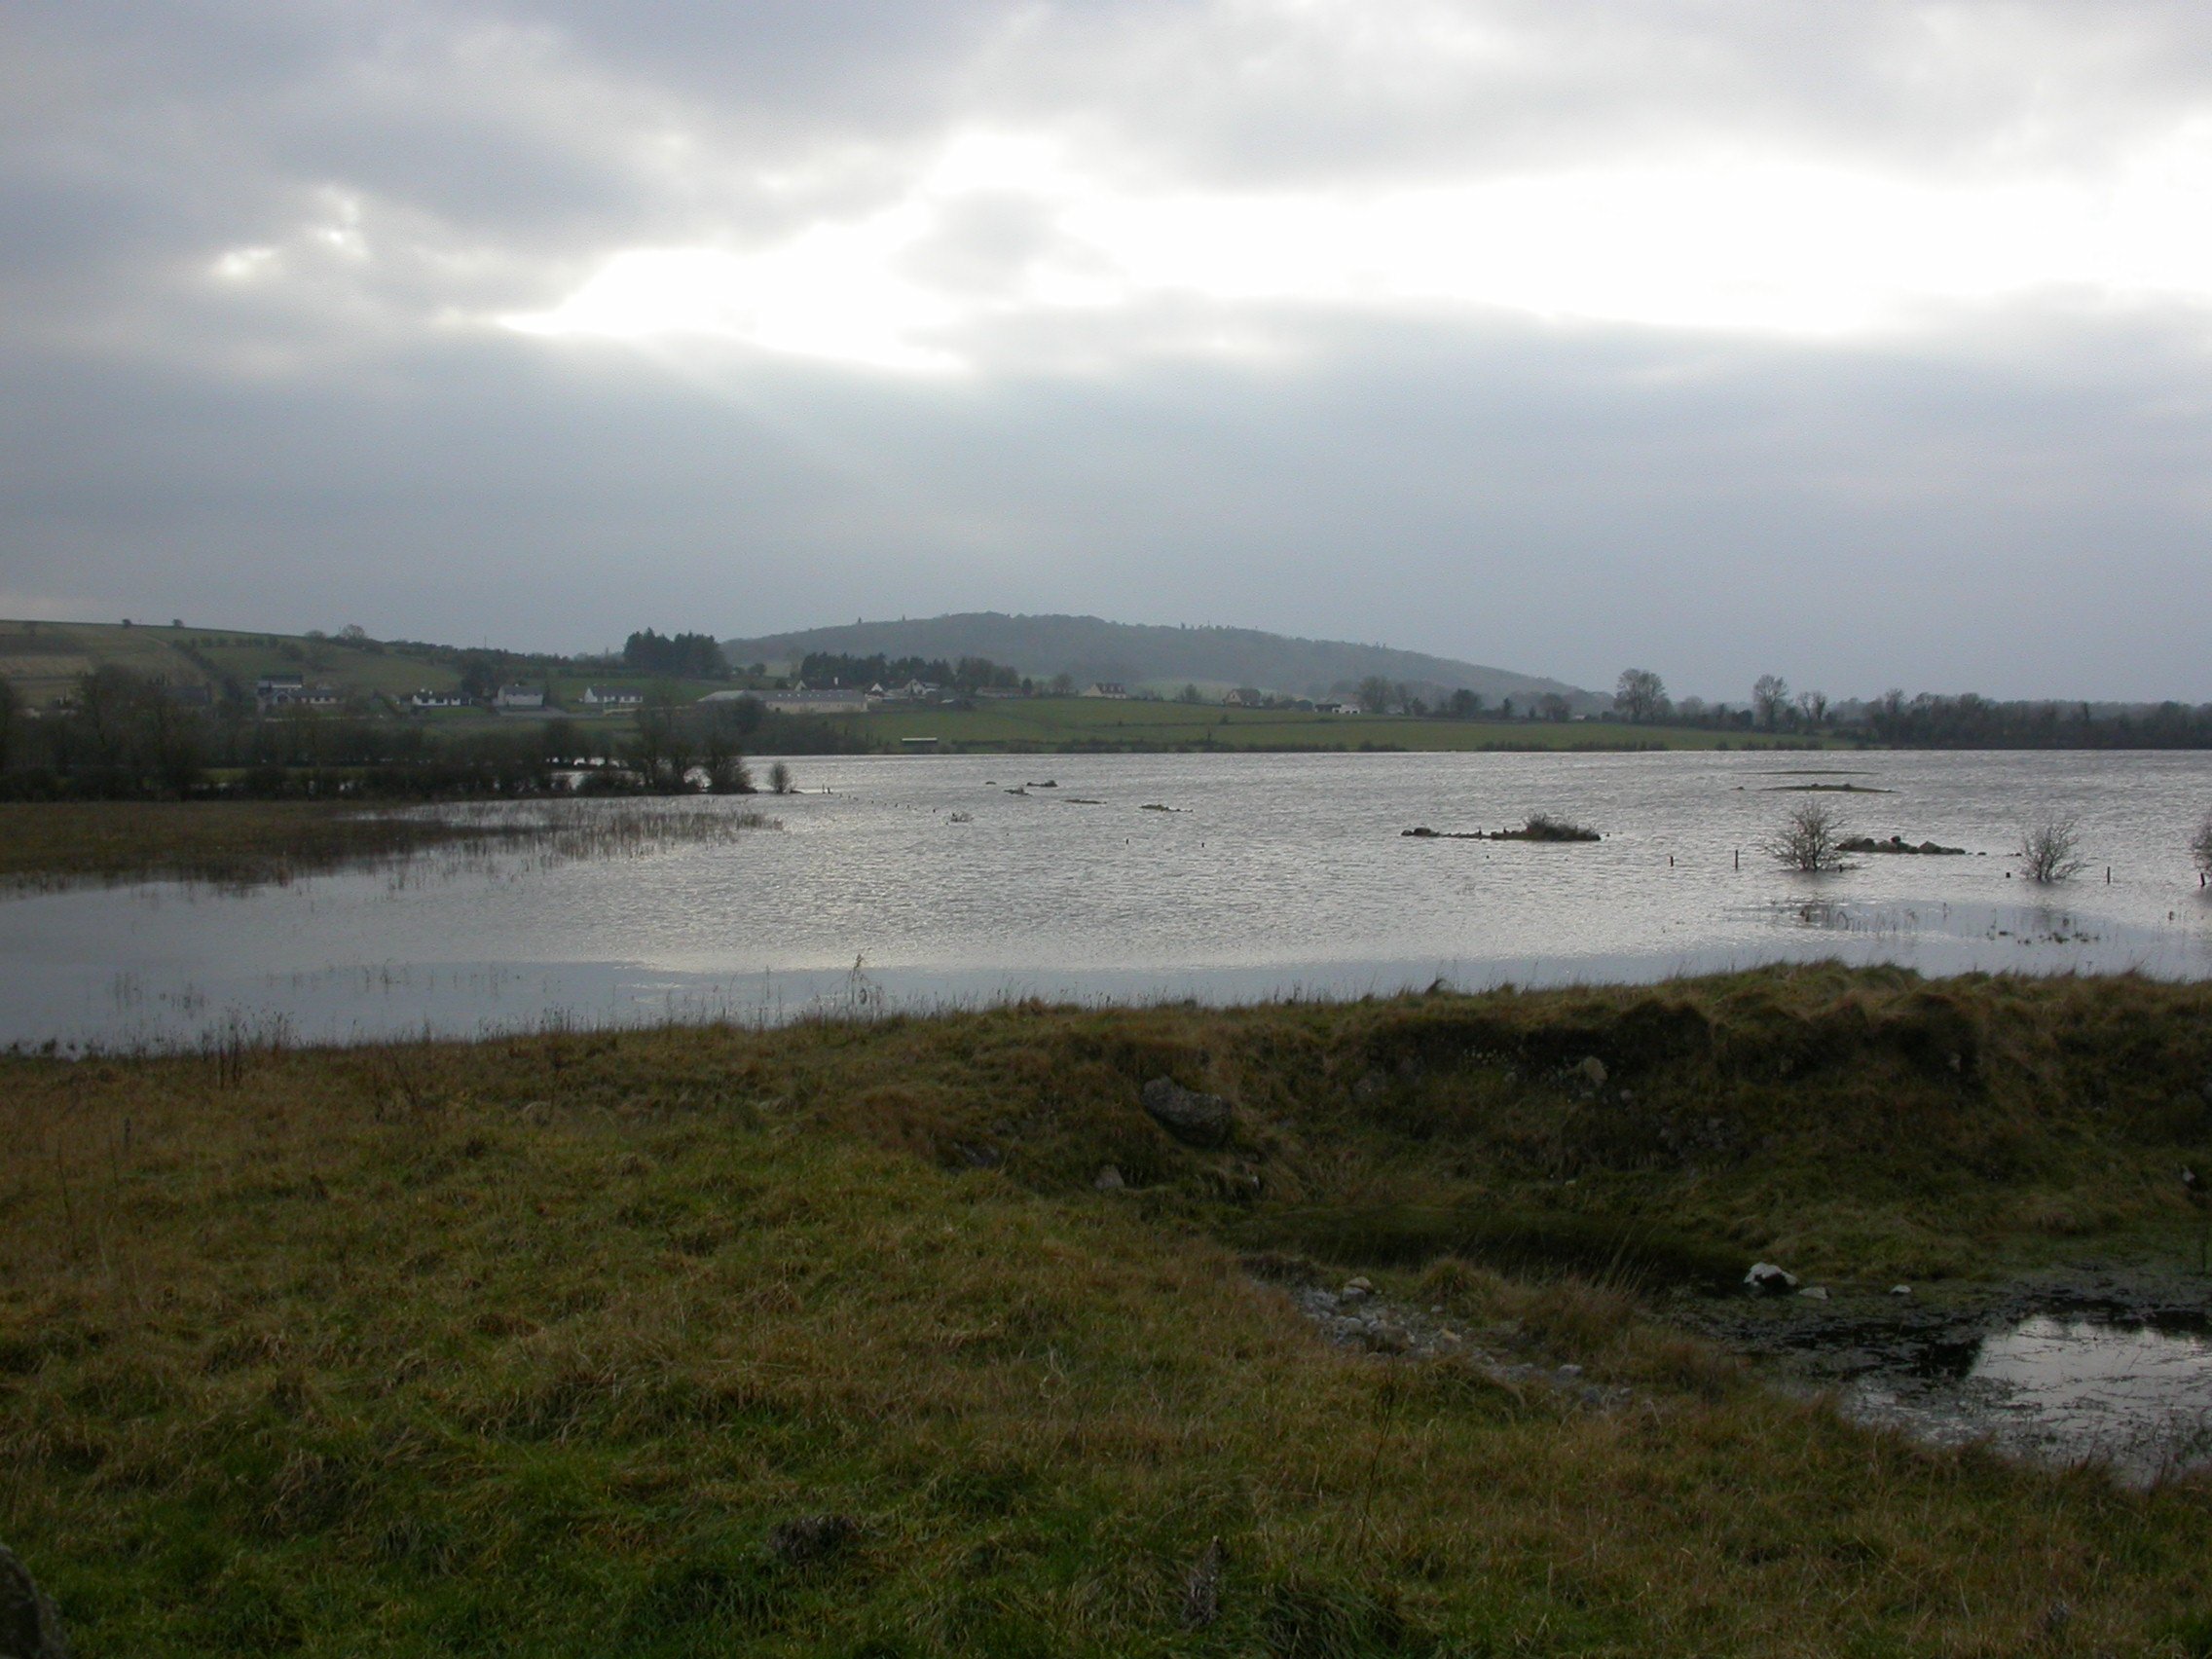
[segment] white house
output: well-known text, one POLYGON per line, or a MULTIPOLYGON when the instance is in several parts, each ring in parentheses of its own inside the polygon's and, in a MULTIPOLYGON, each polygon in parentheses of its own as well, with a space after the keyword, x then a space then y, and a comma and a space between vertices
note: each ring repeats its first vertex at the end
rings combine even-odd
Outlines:
POLYGON ((579 700, 583 707, 604 712, 638 709, 643 706, 645 699, 643 692, 619 688, 586 687, 579 700))
POLYGON ((708 703, 735 701, 742 698, 754 698, 769 711, 789 715, 842 715, 866 713, 870 705, 869 692, 860 687, 811 689, 800 686, 786 690, 727 690, 711 693, 701 700, 708 703))
POLYGON ((545 694, 542 688, 517 682, 501 686, 498 692, 495 701, 496 707, 502 711, 541 710, 545 703, 545 694))
POLYGON ((1094 682, 1081 693, 1084 697, 1124 700, 1128 697, 1128 692, 1121 682, 1094 682))
POLYGON ((440 709, 457 709, 464 706, 465 700, 459 691, 441 692, 424 688, 412 693, 408 704, 413 711, 420 712, 440 709))

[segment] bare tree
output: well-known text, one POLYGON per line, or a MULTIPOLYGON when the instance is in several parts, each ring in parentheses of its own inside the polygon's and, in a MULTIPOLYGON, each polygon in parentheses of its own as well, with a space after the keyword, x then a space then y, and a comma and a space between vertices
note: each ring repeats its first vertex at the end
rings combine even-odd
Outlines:
POLYGON ((1829 699, 1825 692, 1816 690, 1798 692, 1795 700, 1800 716, 1809 729, 1818 730, 1825 722, 1829 699))
POLYGON ((1662 678, 1653 671, 1632 668, 1622 672, 1616 685, 1615 700, 1617 708, 1633 722, 1641 723, 1657 719, 1665 712, 1668 700, 1662 678))
POLYGON ((1770 674, 1759 677, 1752 689, 1752 701, 1762 724, 1770 730, 1775 729, 1785 709, 1788 706, 1790 694, 1787 681, 1779 676, 1770 674))
POLYGON ((2077 821, 2071 818, 2059 819, 2053 817, 2023 830, 2019 850, 2025 874, 2036 883, 2050 884, 2067 880, 2086 867, 2086 861, 2078 856, 2079 833, 2077 821))
POLYGON ((1831 871, 1846 867, 1842 845, 1847 831, 1831 808, 1822 802, 1807 802, 1791 809, 1774 832, 1760 843, 1761 848, 1787 868, 1806 872, 1831 871))

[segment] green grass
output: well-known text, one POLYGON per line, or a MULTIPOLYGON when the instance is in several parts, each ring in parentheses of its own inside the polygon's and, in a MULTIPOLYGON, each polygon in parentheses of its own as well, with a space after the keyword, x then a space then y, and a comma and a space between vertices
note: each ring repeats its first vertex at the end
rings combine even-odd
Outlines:
POLYGON ((248 692, 261 676, 299 673, 311 683, 327 683, 348 695, 402 697, 421 687, 451 691, 460 682, 450 662, 398 647, 186 626, 0 621, 0 671, 33 706, 73 691, 79 677, 102 665, 117 665, 177 684, 217 686, 224 675, 239 682, 248 692))
POLYGON ((1293 1243, 1299 1218, 1476 1205, 1641 1221, 1801 1264, 2017 1266, 2047 1249, 2163 1251, 2187 1235, 2171 1164, 2200 1147, 2212 991, 2125 980, 1944 983, 1828 968, 1661 987, 1238 1010, 1030 1010, 760 1032, 718 1028, 137 1061, 0 1061, 0 1530, 58 1597, 84 1654, 1134 1654, 1978 1655, 2202 1652, 2212 1504, 2198 1482, 2132 1495, 2089 1472, 2045 1473, 1849 1427, 1820 1404, 1778 1397, 1615 1288, 1400 1251, 1382 1284, 1471 1321, 1512 1321, 1526 1349, 1636 1390, 1631 1410, 1587 1413, 1443 1362, 1381 1362, 1323 1346, 1278 1289, 1239 1270, 1239 1246, 1293 1243), (1235 1099, 1236 1143, 1201 1154, 1165 1139, 1135 1105, 1138 1084, 1164 1071, 1235 1099), (851 1548, 809 1563, 770 1548, 779 1524, 824 1513, 859 1523, 851 1548), (1226 1552, 1218 1623, 1183 1629, 1183 1584, 1215 1537, 1226 1552), (1658 1131, 1689 1112, 1726 1126, 1726 1147, 1677 1157, 1658 1131), (1567 1068, 1594 1051, 1612 1074, 1593 1097, 1567 1068), (1135 1190, 1090 1190, 1111 1160, 1135 1190))
POLYGON ((1390 716, 1336 716, 1130 700, 1046 697, 978 703, 973 710, 910 709, 893 705, 837 723, 890 750, 908 737, 936 737, 949 749, 977 751, 1038 752, 1097 748, 1161 749, 1328 750, 1391 749, 1438 751, 1770 747, 1774 740, 1751 734, 1599 722, 1459 721, 1390 716))

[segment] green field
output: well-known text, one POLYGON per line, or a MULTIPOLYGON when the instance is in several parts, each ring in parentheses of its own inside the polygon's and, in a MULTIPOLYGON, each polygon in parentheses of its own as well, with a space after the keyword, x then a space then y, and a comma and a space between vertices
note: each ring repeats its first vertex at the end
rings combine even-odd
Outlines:
POLYGON ((199 638, 197 631, 74 623, 0 621, 0 679, 5 679, 31 707, 42 706, 73 691, 79 679, 104 664, 114 664, 177 684, 208 684, 211 677, 176 648, 178 641, 199 638))
POLYGON ((896 750, 907 738, 935 737, 946 748, 959 751, 1013 752, 1100 749, 1404 750, 1419 751, 1821 747, 1805 740, 1775 740, 1754 734, 1593 721, 1462 721, 1391 716, 1343 716, 1149 701, 1041 697, 979 702, 973 710, 912 709, 894 704, 835 722, 875 745, 896 750))
MULTIPOLYGON (((459 649, 209 628, 0 620, 0 678, 9 681, 31 707, 42 706, 74 690, 79 678, 103 665, 116 665, 179 685, 204 685, 217 690, 227 678, 250 693, 255 681, 269 675, 299 674, 310 683, 326 683, 351 698, 402 700, 420 688, 450 693, 461 682, 459 649)), ((548 684, 554 700, 571 714, 585 714, 579 698, 586 686, 618 687, 647 694, 666 693, 684 703, 727 686, 728 682, 665 680, 628 672, 516 665, 513 677, 531 685, 548 684)), ((434 711, 440 724, 492 724, 488 711, 434 711)))
POLYGON ((2093 1470, 2045 1471, 1851 1425, 1823 1401, 1767 1389, 1735 1357, 1670 1323, 1666 1252, 1786 1261, 1870 1304, 1892 1276, 2002 1275, 2057 1257, 2123 1257, 2194 1275, 2198 1233, 2173 1169, 2203 1161, 2212 1014, 2205 988, 2127 980, 1948 981, 1814 968, 1654 987, 1212 1011, 1013 1009, 930 1019, 507 1038, 293 1052, 236 1043, 186 1058, 1 1061, 0 1532, 56 1597, 83 1659, 220 1654, 511 1655, 1373 1659, 2200 1655, 2212 1650, 2212 1490, 2198 1477, 2127 1493, 2093 1470), (1577 1365, 1598 1393, 1505 1381, 1464 1359, 1332 1346, 1285 1288, 1352 1272, 1534 1366, 1577 1365), (1186 1146, 1139 1108, 1140 1085, 1163 1074, 1235 1102, 1226 1145, 1186 1146), (1596 1244, 1553 1262, 1489 1254, 1517 1217, 1524 1246, 1596 1244))
POLYGON ((238 682, 250 694, 254 681, 266 675, 300 674, 310 683, 327 683, 346 694, 362 697, 404 696, 419 688, 450 690, 459 683, 459 670, 437 653, 377 644, 185 626, 0 621, 0 672, 33 707, 74 690, 77 679, 102 665, 119 665, 176 685, 204 685, 217 690, 225 678, 238 682))

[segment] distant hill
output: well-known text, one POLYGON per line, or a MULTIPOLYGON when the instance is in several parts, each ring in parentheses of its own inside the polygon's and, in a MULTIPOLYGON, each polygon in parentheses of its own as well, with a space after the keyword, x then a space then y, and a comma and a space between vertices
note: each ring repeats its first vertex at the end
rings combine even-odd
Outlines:
POLYGON ((1609 706, 1610 698, 1538 676, 1378 645, 1296 638, 1249 629, 1124 624, 1079 615, 1015 615, 980 611, 911 620, 865 622, 723 642, 724 653, 733 664, 794 664, 811 652, 953 659, 965 655, 982 656, 1042 680, 1065 673, 1082 684, 1102 681, 1173 689, 1191 682, 1205 687, 1251 686, 1277 693, 1316 696, 1348 691, 1366 677, 1381 676, 1431 693, 1465 688, 1491 701, 1561 693, 1581 712, 1609 706))

